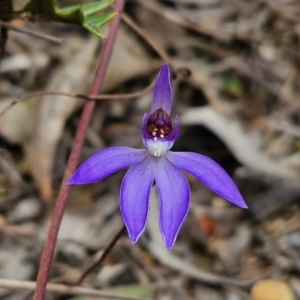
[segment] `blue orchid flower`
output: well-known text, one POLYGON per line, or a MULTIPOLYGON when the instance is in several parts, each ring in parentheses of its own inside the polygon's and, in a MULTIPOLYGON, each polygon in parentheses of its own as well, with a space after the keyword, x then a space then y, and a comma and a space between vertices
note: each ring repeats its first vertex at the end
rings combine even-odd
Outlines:
POLYGON ((193 152, 174 152, 170 151, 179 133, 179 125, 177 115, 173 124, 170 116, 172 101, 172 91, 169 66, 165 62, 160 71, 154 89, 150 116, 145 113, 142 123, 142 137, 145 149, 136 149, 128 147, 111 147, 95 153, 82 163, 72 177, 68 180, 67 185, 73 185, 84 184, 96 182, 121 169, 129 168, 122 181, 120 192, 120 210, 132 243, 136 243, 145 229, 149 211, 149 203, 151 188, 155 182, 160 202, 159 207, 160 228, 165 245, 169 250, 173 247, 178 233, 188 212, 190 201, 190 187, 183 171, 190 173, 217 194, 241 208, 248 208, 235 184, 221 166, 208 157, 193 152))

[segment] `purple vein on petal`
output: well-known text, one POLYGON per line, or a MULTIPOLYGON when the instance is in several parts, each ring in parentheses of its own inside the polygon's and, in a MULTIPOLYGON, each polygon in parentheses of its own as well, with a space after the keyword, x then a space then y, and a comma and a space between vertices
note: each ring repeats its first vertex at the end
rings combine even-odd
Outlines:
POLYGON ((171 110, 172 102, 172 90, 169 66, 166 62, 161 68, 157 78, 153 93, 153 97, 151 109, 151 113, 155 112, 157 109, 161 108, 168 114, 170 114, 171 110))
POLYGON ((143 232, 146 226, 149 208, 149 201, 151 189, 154 180, 153 167, 151 163, 152 161, 150 157, 146 157, 141 161, 130 168, 125 175, 122 182, 120 194, 120 207, 122 216, 130 237, 132 243, 136 243, 138 239, 143 232))
POLYGON ((129 167, 138 162, 142 160, 147 155, 147 151, 128 147, 112 147, 99 151, 94 154, 81 164, 72 177, 67 181, 67 185, 92 183, 100 180, 121 169, 129 167))
POLYGON ((159 207, 159 214, 160 226, 166 248, 171 249, 174 245, 178 232, 188 212, 190 200, 190 189, 189 184, 183 172, 166 159, 164 158, 157 161, 157 166, 155 169, 155 180, 160 202, 159 207))
POLYGON ((231 178, 220 165, 215 162, 211 159, 205 156, 196 153, 188 152, 168 152, 166 156, 171 162, 179 168, 185 170, 193 175, 204 184, 213 191, 222 197, 226 199, 236 205, 242 208, 248 208, 236 185, 231 178))

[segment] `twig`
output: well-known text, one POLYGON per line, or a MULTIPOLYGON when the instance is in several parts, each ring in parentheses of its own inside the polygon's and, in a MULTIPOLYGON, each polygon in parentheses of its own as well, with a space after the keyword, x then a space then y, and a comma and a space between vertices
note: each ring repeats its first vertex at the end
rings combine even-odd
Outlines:
POLYGON ((2 171, 13 185, 14 186, 14 190, 18 189, 21 190, 29 190, 29 186, 26 184, 13 160, 13 159, 9 151, 5 149, 0 149, 0 168, 2 171))
POLYGON ((209 106, 203 106, 199 108, 187 109, 181 116, 181 125, 202 125, 208 129, 221 139, 238 161, 242 163, 245 166, 263 173, 272 175, 278 178, 288 178, 290 179, 299 177, 299 173, 296 168, 295 164, 292 165, 290 161, 286 158, 274 159, 261 150, 258 143, 252 137, 252 136, 246 133, 241 123, 236 118, 225 116, 209 106))
POLYGON ((250 78, 258 83, 262 86, 272 94, 280 99, 287 105, 289 110, 293 111, 294 110, 299 109, 299 103, 294 97, 283 92, 283 90, 279 85, 271 83, 266 81, 261 74, 260 75, 257 69, 255 71, 255 64, 251 63, 251 66, 240 59, 236 58, 231 59, 232 67, 242 74, 250 78))
POLYGON ((65 40, 49 35, 44 33, 31 30, 18 27, 19 26, 15 26, 7 22, 1 21, 0 22, 0 26, 4 28, 8 29, 25 34, 41 39, 49 41, 56 44, 61 44, 65 43, 65 40))
MULTIPOLYGON (((46 287, 47 291, 56 293, 72 295, 81 295, 99 297, 108 299, 125 300, 146 300, 145 298, 133 297, 117 295, 112 293, 83 287, 72 287, 62 284, 58 284, 48 283, 46 287)), ((3 288, 14 290, 18 289, 27 290, 33 291, 36 287, 37 282, 30 281, 26 281, 6 279, 0 279, 0 287, 3 288)))
POLYGON ((139 247, 132 247, 132 243, 127 239, 122 241, 122 246, 125 247, 126 253, 127 251, 129 252, 131 257, 133 258, 134 262, 141 266, 141 267, 149 276, 153 281, 158 283, 161 285, 167 285, 167 281, 165 277, 158 271, 154 265, 149 264, 149 263, 145 258, 143 254, 143 250, 139 247))
MULTIPOLYGON (((95 106, 95 101, 90 100, 85 103, 76 134, 71 152, 66 169, 52 218, 47 240, 43 252, 40 265, 34 299, 37 300, 44 300, 47 282, 57 238, 58 233, 67 202, 71 186, 66 186, 65 182, 71 175, 75 171, 85 137, 95 106)), ((120 22, 121 17, 119 13, 111 22, 109 34, 104 44, 102 53, 94 79, 89 94, 91 96, 97 95, 102 86, 112 52, 120 22)), ((116 0, 114 8, 120 12, 124 10, 125 0, 116 0)))
POLYGON ((181 63, 177 64, 167 53, 161 45, 156 42, 149 34, 146 30, 143 29, 134 22, 127 14, 123 13, 122 16, 122 20, 140 36, 153 48, 162 59, 163 61, 167 62, 173 67, 175 66, 173 65, 184 66, 184 67, 175 68, 173 75, 178 75, 186 78, 190 76, 191 72, 190 68, 186 67, 185 68, 186 63, 181 63))
POLYGON ((38 96, 47 95, 63 96, 76 98, 80 98, 86 100, 104 101, 107 100, 126 100, 139 97, 150 91, 153 87, 155 82, 154 78, 149 85, 140 91, 131 93, 123 94, 105 94, 93 96, 86 95, 82 94, 74 93, 59 92, 53 91, 39 91, 31 93, 21 97, 14 100, 9 104, 1 111, 0 112, 0 118, 10 109, 19 103, 26 99, 38 96))
POLYGON ((292 136, 295 137, 300 138, 300 126, 294 125, 286 121, 273 119, 271 118, 265 118, 264 120, 266 123, 266 125, 274 130, 276 130, 292 136))
POLYGON ((171 64, 171 59, 165 50, 143 29, 134 22, 127 14, 123 13, 122 16, 122 20, 130 27, 148 43, 157 53, 163 60, 163 61, 167 62, 171 64))
POLYGON ((171 22, 200 33, 201 34, 207 35, 212 37, 219 41, 228 42, 231 40, 231 36, 224 31, 220 31, 220 28, 216 28, 210 27, 205 24, 198 23, 190 21, 191 20, 186 19, 177 13, 175 9, 168 8, 156 1, 135 0, 137 3, 145 7, 149 10, 163 17, 171 22))
MULTIPOLYGON (((158 215, 154 209, 150 209, 150 214, 147 227, 150 238, 147 247, 152 256, 156 258, 158 262, 162 264, 171 270, 178 272, 182 275, 195 280, 201 282, 212 285, 233 286, 248 289, 256 282, 261 279, 267 277, 276 272, 280 270, 278 267, 271 268, 261 275, 248 279, 239 279, 231 278, 227 276, 222 276, 207 272, 202 270, 195 265, 182 258, 171 251, 167 250, 161 241, 158 233, 160 232, 158 219, 158 215)), ((151 204, 155 208, 157 206, 159 201, 156 193, 151 193, 151 204)))
POLYGON ((126 228, 123 224, 123 226, 119 231, 113 238, 111 241, 104 250, 101 256, 98 261, 97 261, 84 272, 78 280, 78 281, 73 284, 75 286, 80 285, 88 275, 99 267, 111 251, 117 242, 120 238, 126 231, 126 228))

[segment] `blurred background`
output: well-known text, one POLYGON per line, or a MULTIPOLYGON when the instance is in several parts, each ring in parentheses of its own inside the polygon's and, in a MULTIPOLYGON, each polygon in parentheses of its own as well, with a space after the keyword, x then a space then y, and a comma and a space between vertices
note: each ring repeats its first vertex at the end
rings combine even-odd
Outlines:
MULTIPOLYGON (((172 149, 179 151, 192 151, 212 157, 233 177, 249 206, 249 210, 240 209, 218 197, 188 174, 192 192, 191 208, 172 251, 163 249, 155 212, 150 216, 146 232, 136 245, 131 245, 127 233, 122 237, 103 264, 84 281, 83 286, 141 299, 266 300, 287 300, 300 299, 300 108, 300 3, 296 0, 179 0, 170 1, 147 0, 127 0, 125 13, 144 32, 142 37, 124 21, 120 27, 102 92, 108 94, 122 94, 142 91, 152 82, 166 57, 172 68, 174 102, 172 114, 178 114, 180 122, 180 136, 172 149), (164 58, 150 45, 149 40, 164 54, 164 58)), ((10 109, 0 119, 0 286, 2 279, 35 280, 52 212, 69 156, 84 100, 70 97, 47 95, 33 95, 10 109)), ((87 94, 97 65, 103 41, 79 26, 56 23, 28 22, 22 18, 11 21, 13 25, 54 36, 66 42, 58 44, 10 30, 0 69, 0 111, 16 99, 37 91, 57 91, 87 94)), ((72 187, 67 209, 63 219, 51 272, 50 282, 74 282, 101 254, 105 247, 123 225, 118 205, 119 189, 124 172, 119 172, 96 184, 72 187)), ((97 103, 81 155, 81 162, 99 149, 119 145, 142 148, 141 123, 143 113, 149 111, 152 94, 150 90, 132 99, 105 100, 97 103)), ((31 299, 32 295, 28 290, 0 288, 0 299, 31 299)), ((71 296, 49 293, 46 299, 64 299, 81 300, 96 299, 85 295, 71 296)), ((78 1, 61 1, 60 6, 78 1)), ((151 199, 156 202, 154 192, 151 199)))

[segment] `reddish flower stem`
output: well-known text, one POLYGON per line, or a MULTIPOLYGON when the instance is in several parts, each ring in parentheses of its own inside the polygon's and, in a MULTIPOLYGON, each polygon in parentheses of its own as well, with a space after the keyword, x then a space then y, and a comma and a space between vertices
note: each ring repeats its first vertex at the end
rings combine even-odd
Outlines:
MULTIPOLYGON (((64 177, 53 214, 47 240, 42 254, 34 299, 37 300, 44 300, 47 282, 53 256, 56 244, 58 233, 69 195, 70 187, 65 185, 66 180, 68 179, 75 170, 77 165, 87 130, 95 105, 95 101, 91 100, 85 104, 77 131, 64 177)), ((102 86, 114 44, 121 17, 119 13, 110 23, 109 34, 103 48, 99 63, 89 94, 90 96, 94 96, 98 94, 102 86)), ((125 0, 116 0, 114 8, 117 11, 122 12, 125 4, 125 0)))
POLYGON ((109 254, 117 242, 122 236, 126 231, 126 228, 124 224, 122 227, 112 239, 110 242, 105 248, 101 256, 98 261, 97 261, 86 270, 80 277, 77 282, 75 282, 74 286, 80 285, 88 275, 100 267, 103 262, 109 254))

